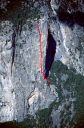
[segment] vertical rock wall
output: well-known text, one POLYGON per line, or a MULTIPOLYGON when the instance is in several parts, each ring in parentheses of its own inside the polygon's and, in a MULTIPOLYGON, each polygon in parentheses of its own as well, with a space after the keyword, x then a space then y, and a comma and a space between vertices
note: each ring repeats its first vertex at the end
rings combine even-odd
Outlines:
MULTIPOLYGON (((73 3, 71 0, 70 4, 67 0, 64 1, 66 2, 61 1, 57 1, 51 0, 51 6, 54 13, 54 17, 49 14, 50 17, 47 20, 47 16, 41 17, 39 21, 40 23, 40 29, 42 33, 42 37, 43 67, 45 63, 46 49, 47 44, 48 26, 49 28, 50 26, 51 33, 56 41, 57 43, 55 61, 59 60, 62 62, 56 62, 57 66, 58 67, 54 67, 51 77, 53 75, 51 86, 47 86, 47 81, 44 80, 40 72, 40 49, 39 34, 37 30, 37 20, 32 20, 30 21, 26 19, 22 28, 21 34, 16 33, 16 45, 14 63, 12 69, 12 77, 11 74, 12 48, 11 46, 13 30, 14 25, 12 22, 6 21, 1 21, 0 24, 0 122, 15 120, 21 121, 30 114, 31 115, 35 115, 36 112, 41 109, 48 108, 51 103, 55 100, 56 104, 56 106, 59 101, 60 103, 52 112, 53 126, 57 125, 58 128, 60 127, 61 121, 63 117, 62 112, 67 116, 67 112, 68 113, 66 106, 67 108, 69 104, 69 112, 71 112, 70 118, 72 121, 74 114, 74 103, 76 100, 75 96, 80 99, 80 95, 76 95, 74 94, 76 93, 79 94, 80 91, 78 92, 73 91, 77 89, 75 86, 76 83, 79 89, 79 85, 80 85, 82 89, 82 84, 80 81, 81 77, 83 81, 83 79, 84 78, 79 75, 75 76, 78 72, 79 73, 84 76, 84 29, 83 24, 81 24, 76 20, 70 24, 69 25, 67 20, 66 19, 62 20, 59 18, 59 12, 63 11, 68 13, 71 19, 71 14, 72 16, 79 11, 83 13, 83 4, 74 9, 72 5, 77 3, 78 2, 73 3), (76 70, 76 74, 69 70, 67 69, 69 68, 73 68, 76 70), (61 64, 63 63, 68 66, 68 68, 65 66, 61 64), (61 96, 61 101, 59 100, 60 98, 61 96), (62 118, 59 117, 62 115, 62 118), (63 67, 62 69, 60 68, 63 67), (72 79, 74 78, 75 80, 72 79), (78 82, 77 79, 79 80, 78 82), (57 94, 60 93, 59 95, 57 94), (54 119, 56 118, 57 120, 54 119), (48 25, 49 22, 49 26, 48 25)), ((44 8, 43 5, 41 9, 43 14, 47 15, 48 13, 46 8, 46 13, 44 8)), ((67 121, 68 117, 64 120, 64 124, 67 121)), ((38 1, 35 5, 36 6, 38 5, 38 1)), ((78 1, 79 5, 82 3, 78 1)), ((72 21, 72 19, 69 20, 72 21)), ((22 13, 25 14, 27 13, 22 13)), ((62 17, 61 13, 60 14, 62 17)))
POLYGON ((10 72, 11 60, 11 43, 12 27, 12 23, 8 22, 10 21, 4 21, 6 22, 1 22, 0 25, 0 121, 7 121, 12 120, 16 117, 14 117, 15 109, 15 94, 13 85, 10 72))
MULTIPOLYGON (((0 60, 1 64, 0 65, 0 77, 1 81, 0 96, 0 107, 1 111, 0 116, 1 121, 6 121, 16 119, 19 121, 23 120, 28 114, 34 115, 35 113, 38 109, 42 109, 49 106, 49 105, 56 97, 47 85, 46 81, 43 78, 40 72, 40 49, 39 34, 37 30, 37 21, 31 21, 32 23, 32 28, 30 29, 29 30, 28 19, 22 28, 21 35, 17 34, 16 37, 16 45, 14 63, 12 69, 12 77, 11 74, 11 68, 12 50, 11 45, 13 29, 12 24, 8 21, 3 22, 0 24, 2 29, 0 30, 1 36, 1 42, 0 47, 1 51, 0 60), (5 113, 3 112, 4 110, 5 112, 5 113)), ((44 17, 39 21, 40 27, 40 29, 42 33, 42 42, 43 66, 45 63, 46 48, 47 42, 47 22, 45 17, 44 17)))

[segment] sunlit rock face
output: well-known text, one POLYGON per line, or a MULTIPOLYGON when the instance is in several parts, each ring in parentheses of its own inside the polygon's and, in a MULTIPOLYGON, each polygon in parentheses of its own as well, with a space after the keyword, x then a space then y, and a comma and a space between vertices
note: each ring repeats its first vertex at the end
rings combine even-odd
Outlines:
MULTIPOLYGON (((30 29, 29 30, 28 21, 25 22, 27 23, 23 25, 22 30, 20 35, 18 34, 16 34, 16 44, 15 55, 14 64, 12 68, 12 75, 11 77, 11 72, 12 52, 12 48, 11 46, 13 29, 13 25, 11 22, 7 21, 2 21, 0 25, 1 25, 0 34, 0 111, 0 121, 6 121, 13 120, 17 119, 19 121, 23 120, 28 114, 34 115, 35 113, 38 109, 42 109, 47 107, 59 96, 53 94, 53 89, 50 89, 47 85, 46 80, 44 80, 41 73, 40 72, 40 37, 37 28, 37 21, 32 21, 32 28, 30 29)), ((43 17, 43 18, 39 20, 40 31, 42 32, 42 50, 43 56, 42 61, 43 61, 42 65, 45 65, 46 48, 47 42, 47 35, 48 31, 46 17, 43 17)))
MULTIPOLYGON (((68 72, 71 70, 65 72, 66 68, 61 64, 63 63, 70 69, 74 68, 76 71, 76 73, 79 73, 84 76, 84 28, 82 22, 78 21, 76 16, 76 20, 69 20, 62 16, 60 12, 64 11, 64 15, 66 11, 69 15, 69 17, 73 17, 75 13, 79 11, 83 13, 84 10, 82 2, 83 1, 79 2, 78 0, 78 6, 76 6, 78 8, 73 8, 73 4, 77 5, 77 1, 71 2, 66 0, 65 2, 61 1, 57 1, 51 0, 50 4, 53 11, 53 16, 50 16, 51 14, 48 10, 45 4, 45 7, 41 6, 41 10, 43 14, 39 19, 40 30, 42 33, 42 66, 45 67, 46 48, 47 44, 48 28, 50 29, 52 35, 56 42, 56 47, 55 62, 57 65, 57 67, 54 67, 54 72, 49 71, 53 77, 51 82, 51 86, 49 87, 46 80, 44 80, 42 75, 40 72, 40 37, 37 28, 37 23, 38 25, 37 19, 36 19, 29 21, 31 19, 24 18, 26 19, 22 26, 21 31, 21 32, 16 34, 15 40, 16 44, 15 53, 14 63, 12 69, 12 76, 11 73, 12 51, 13 50, 11 46, 12 40, 12 35, 14 31, 14 24, 13 20, 9 21, 3 21, 3 19, 0 23, 0 122, 8 121, 13 120, 21 121, 29 115, 35 115, 35 113, 39 110, 46 108, 48 108, 51 103, 55 100, 57 105, 58 101, 59 102, 59 106, 53 109, 51 116, 53 120, 53 126, 54 128, 56 124, 58 128, 59 128, 61 124, 61 120, 60 116, 63 111, 66 115, 68 113, 66 108, 64 108, 69 106, 69 110, 71 113, 70 118, 72 121, 74 114, 74 103, 76 100, 77 94, 75 97, 75 93, 79 94, 76 91, 74 94, 74 89, 73 83, 75 86, 75 83, 72 77, 72 75, 73 75, 75 79, 76 81, 79 77, 72 74, 68 72), (64 99, 61 98, 62 102, 60 102, 60 97, 58 94, 59 92, 64 99), (69 78, 71 78, 72 82, 72 83, 67 84, 69 81, 70 83, 69 78), (58 60, 62 61, 59 63, 56 61, 58 60), (60 64, 62 68, 63 67, 62 69, 60 68, 60 64), (63 3, 67 3, 65 4, 63 6, 63 3), (66 87, 64 86, 67 85, 66 87)), ((38 2, 33 5, 37 7, 38 3, 38 2)), ((18 16, 16 14, 15 16, 16 20, 18 16)), ((6 7, 4 4, 4 8, 6 7)), ((25 14, 24 12, 22 16, 25 14)), ((79 85, 79 80, 78 83, 79 85)), ((81 86, 82 88, 82 83, 81 86)))
MULTIPOLYGON (((13 53, 12 42, 12 35, 16 29, 16 25, 13 19, 9 16, 11 18, 5 17, 5 15, 10 13, 11 6, 15 7, 14 9, 14 13, 17 6, 15 5, 16 0, 12 6, 12 2, 13 1, 8 1, 11 2, 7 4, 7 1, 5 6, 4 2, 6 1, 1 1, 1 5, 0 7, 1 11, 5 10, 5 14, 3 11, 1 19, 3 19, 0 23, 0 111, 0 122, 15 120, 22 121, 28 114, 35 115, 35 113, 38 109, 42 109, 48 107, 58 96, 53 95, 53 88, 52 90, 47 86, 47 82, 43 78, 42 74, 39 72, 41 71, 40 66, 40 36, 37 28, 38 24, 37 19, 33 20, 30 21, 26 19, 26 21, 22 27, 22 28, 21 32, 16 33, 15 40, 15 46, 16 44, 15 50, 14 63, 12 67, 12 75, 11 73, 12 53, 13 53), (7 18, 12 20, 10 21, 6 21, 7 18), (9 8, 5 8, 9 6, 7 5, 11 5, 9 8), (2 7, 3 3, 5 7, 2 7), (4 18, 5 21, 3 21, 4 18)), ((39 24, 40 30, 42 34, 42 65, 44 68, 45 62, 46 51, 47 39, 48 30, 47 23, 47 17, 45 16, 40 18, 39 20, 39 24)), ((15 22, 18 16, 17 12, 16 11, 15 15, 16 13, 15 22)), ((42 11, 44 11, 43 9, 42 7, 42 11)), ((35 6, 36 7, 37 3, 35 6)))
POLYGON ((54 14, 57 19, 51 20, 51 22, 50 24, 53 35, 57 41, 57 42, 56 57, 57 60, 60 60, 70 68, 72 68, 76 69, 77 72, 82 74, 83 76, 84 74, 84 65, 83 67, 84 59, 84 45, 83 41, 84 37, 84 20, 84 13, 83 9, 84 9, 83 5, 83 1, 66 1, 68 0, 62 1, 57 1, 51 0, 51 6, 54 14), (75 7, 77 8, 73 8, 73 4, 75 7), (80 15, 80 19, 79 17, 80 15))
MULTIPOLYGON (((37 22, 33 23, 32 29, 29 32, 28 26, 26 21, 26 23, 23 27, 21 35, 18 39, 17 41, 16 54, 15 64, 15 68, 13 76, 13 82, 15 87, 16 97, 16 106, 18 115, 18 119, 25 117, 25 115, 29 114, 34 115, 37 110, 48 106, 55 98, 55 96, 53 96, 53 93, 50 94, 50 90, 48 86, 47 88, 46 81, 44 81, 41 73, 40 72, 40 49, 39 34, 37 28, 37 22), (20 101, 20 102, 17 101, 21 100, 20 101)), ((46 18, 44 18, 40 20, 40 29, 42 33, 42 43, 43 61, 43 66, 44 64, 46 50, 47 38, 47 23, 45 19, 46 18)))
POLYGON ((4 21, 6 22, 1 22, 0 25, 0 121, 7 121, 12 120, 16 117, 14 117, 15 109, 15 96, 14 89, 12 81, 10 72, 11 58, 11 49, 10 51, 11 45, 11 41, 12 27, 12 23, 8 22, 10 21, 4 21))
POLYGON ((77 72, 83 75, 84 75, 84 64, 83 66, 84 60, 84 46, 83 42, 84 36, 84 32, 83 34, 84 28, 82 26, 75 24, 74 24, 73 28, 69 27, 67 24, 59 23, 61 22, 57 23, 59 25, 59 29, 57 29, 58 27, 57 25, 57 28, 55 24, 57 24, 53 22, 51 25, 51 28, 54 34, 53 33, 54 37, 56 37, 57 43, 58 43, 56 51, 56 60, 60 60, 70 68, 72 68, 76 69, 77 72), (58 30, 58 36, 56 36, 56 29, 58 30), (60 35, 60 39, 59 37, 60 35))
POLYGON ((65 56, 62 60, 63 62, 69 66, 74 68, 74 70, 75 68, 77 72, 83 75, 84 75, 84 64, 83 66, 84 60, 84 51, 83 53, 84 49, 84 43, 83 45, 84 33, 83 35, 84 28, 76 24, 75 24, 73 28, 73 30, 67 26, 66 25, 62 25, 60 26, 63 37, 63 43, 65 50, 66 53, 63 54, 67 54, 63 56, 65 56))

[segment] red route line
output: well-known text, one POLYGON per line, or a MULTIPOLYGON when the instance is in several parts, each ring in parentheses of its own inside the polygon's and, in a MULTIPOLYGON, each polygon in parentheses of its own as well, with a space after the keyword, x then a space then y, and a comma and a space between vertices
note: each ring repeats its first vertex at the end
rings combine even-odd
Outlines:
POLYGON ((39 38, 40 46, 40 71, 44 80, 47 80, 49 87, 51 83, 51 82, 47 77, 46 79, 44 72, 43 71, 43 67, 42 62, 43 64, 42 60, 43 61, 42 48, 42 32, 40 30, 40 26, 38 22, 37 27, 37 29, 39 34, 40 40, 39 38))
POLYGON ((42 32, 40 30, 40 26, 38 22, 37 27, 38 31, 40 39, 39 38, 40 46, 40 71, 43 77, 43 79, 47 80, 47 78, 45 78, 43 70, 42 60, 43 61, 42 48, 42 32))

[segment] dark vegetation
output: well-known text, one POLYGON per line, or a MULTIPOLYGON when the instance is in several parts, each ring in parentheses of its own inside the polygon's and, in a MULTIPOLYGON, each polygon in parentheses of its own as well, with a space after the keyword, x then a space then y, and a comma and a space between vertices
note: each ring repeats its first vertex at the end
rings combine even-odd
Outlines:
MULTIPOLYGON (((14 0, 14 1, 13 0, 9 0, 9 2, 5 8, 6 8, 6 11, 3 9, 0 8, 0 20, 10 20, 14 16, 13 14, 16 12, 16 10, 18 10, 21 9, 22 6, 22 3, 24 0, 20 0, 19 2, 18 0, 14 0), (11 17, 12 14, 13 16, 11 17)), ((8 0, 7 0, 8 1, 8 0)))
POLYGON ((20 128, 18 127, 16 122, 6 122, 4 123, 0 123, 0 128, 20 128))
POLYGON ((82 0, 81 1, 77 0, 59 0, 59 7, 57 11, 56 9, 58 16, 59 20, 64 23, 70 26, 71 27, 73 27, 74 24, 78 24, 79 25, 84 26, 84 13, 81 9, 81 5, 84 4, 84 1, 82 0))
POLYGON ((69 25, 71 27, 75 24, 77 24, 83 26, 84 26, 84 13, 83 13, 79 11, 69 14, 68 12, 62 11, 59 10, 58 13, 58 17, 60 21, 64 23, 69 25))
POLYGON ((10 21, 14 24, 14 27, 18 26, 18 24, 22 24, 21 25, 25 24, 27 19, 32 20, 33 19, 34 21, 35 18, 39 18, 39 8, 35 7, 34 4, 36 2, 32 2, 32 0, 28 1, 29 0, 19 0, 21 1, 16 0, 12 1, 14 0, 9 0, 10 2, 10 4, 9 2, 5 8, 6 8, 6 12, 4 9, 0 9, 0 22, 3 21, 9 20, 10 21))
MULTIPOLYGON (((84 85, 83 87, 84 83, 84 76, 80 75, 81 74, 76 74, 76 73, 75 69, 68 69, 66 65, 64 65, 59 61, 55 62, 54 62, 52 67, 51 69, 51 73, 50 77, 53 83, 52 84, 56 85, 58 94, 59 96, 60 104, 65 100, 65 96, 64 98, 62 94, 62 90, 61 86, 62 87, 67 90, 71 92, 71 97, 75 97, 76 99, 76 101, 74 103, 74 110, 75 114, 72 120, 71 119, 71 123, 70 121, 69 108, 71 104, 71 102, 68 107, 66 104, 65 108, 67 112, 65 114, 63 109, 62 113, 63 111, 63 115, 61 112, 62 116, 60 118, 62 119, 61 126, 63 126, 59 128, 63 128, 66 127, 67 122, 69 122, 70 126, 69 128, 71 128, 73 127, 71 126, 75 126, 72 128, 79 128, 84 128, 84 85), (62 74, 66 74, 68 75, 68 79, 67 77, 66 81, 62 81, 61 78, 62 74), (66 115, 65 117, 64 119, 64 115, 66 115), (67 115, 68 113, 68 117, 67 115)), ((66 98, 67 98, 68 100, 69 96, 68 94, 66 98)))

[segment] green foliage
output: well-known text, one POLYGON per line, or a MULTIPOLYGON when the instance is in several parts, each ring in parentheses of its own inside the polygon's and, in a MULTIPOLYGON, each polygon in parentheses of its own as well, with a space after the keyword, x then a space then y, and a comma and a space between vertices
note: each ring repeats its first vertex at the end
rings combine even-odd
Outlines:
MULTIPOLYGON (((84 76, 80 75, 82 74, 77 74, 75 70, 73 69, 68 69, 67 66, 63 65, 60 61, 56 61, 58 62, 54 62, 52 67, 51 72, 50 78, 51 78, 53 83, 57 88, 59 90, 57 90, 59 97, 60 103, 64 102, 65 98, 62 94, 62 89, 60 88, 62 88, 70 92, 71 94, 72 99, 73 98, 76 98, 76 101, 74 103, 74 111, 76 112, 75 115, 74 120, 78 121, 76 120, 80 119, 81 116, 84 115, 84 76), (65 81, 64 80, 63 82, 61 78, 63 74, 66 74, 68 77, 65 81)), ((65 120, 62 120, 61 124, 63 125, 62 128, 65 126, 66 122, 66 121, 70 123, 70 125, 71 125, 73 121, 71 121, 68 119, 69 118, 67 117, 71 114, 67 112, 71 112, 69 110, 69 108, 71 104, 71 102, 69 106, 65 106, 65 108, 67 113, 65 115, 63 110, 60 118, 64 117, 64 115, 66 116, 65 120), (68 113, 68 116, 67 115, 68 113)), ((66 96, 67 100, 70 96, 68 95, 66 96)))
POLYGON ((52 122, 50 116, 50 112, 48 108, 45 109, 40 111, 38 111, 37 116, 37 120, 38 124, 37 122, 37 128, 52 128, 52 122))
POLYGON ((37 124, 37 128, 52 128, 52 123, 53 125, 51 115, 53 109, 56 108, 54 109, 58 108, 58 107, 60 103, 61 102, 57 103, 55 100, 54 102, 52 102, 48 108, 41 110, 39 110, 36 114, 36 119, 38 123, 37 124))
POLYGON ((28 118, 24 119, 24 121, 23 121, 19 123, 18 122, 18 127, 21 128, 35 128, 36 126, 36 121, 33 116, 29 116, 28 118))

